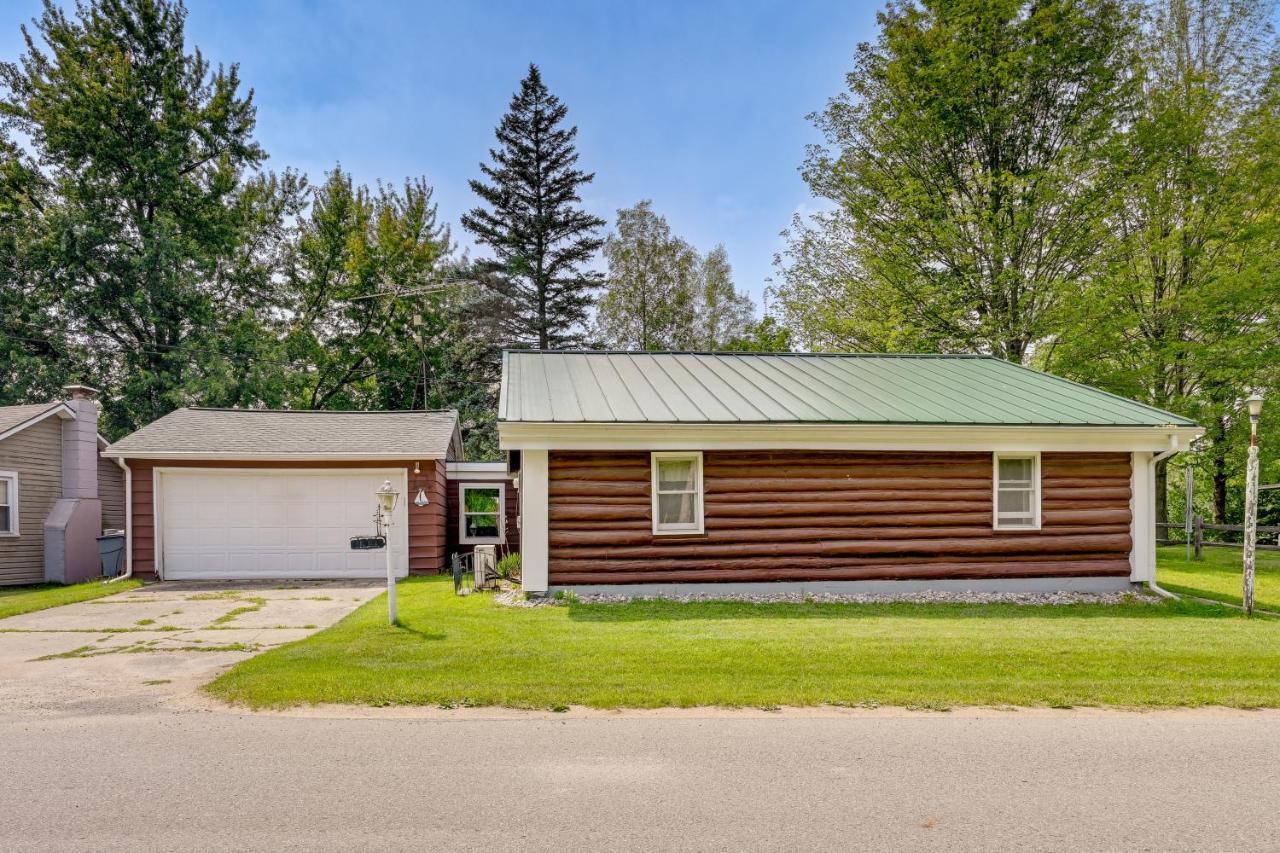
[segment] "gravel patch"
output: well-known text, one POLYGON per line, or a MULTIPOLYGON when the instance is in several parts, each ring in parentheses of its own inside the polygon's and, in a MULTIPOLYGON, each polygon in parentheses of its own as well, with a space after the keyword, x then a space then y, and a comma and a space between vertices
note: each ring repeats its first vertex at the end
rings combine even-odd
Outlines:
POLYGON ((538 597, 527 597, 520 589, 501 589, 494 594, 494 601, 502 606, 521 608, 533 608, 563 605, 566 601, 548 596, 538 597))
MULTIPOLYGON (((572 600, 586 604, 616 604, 631 601, 670 601, 682 603, 720 601, 761 604, 814 602, 819 603, 865 604, 900 603, 934 604, 941 603, 978 604, 1011 604, 1025 606, 1053 606, 1083 604, 1114 605, 1133 603, 1155 604, 1163 601, 1161 597, 1143 592, 1121 591, 1102 593, 1066 591, 1035 593, 924 590, 897 594, 780 593, 740 594, 721 595, 706 593, 682 595, 634 596, 606 593, 575 596, 572 600)), ((524 607, 556 606, 567 603, 567 599, 549 597, 527 598, 518 590, 505 590, 495 594, 495 601, 503 606, 524 607)))

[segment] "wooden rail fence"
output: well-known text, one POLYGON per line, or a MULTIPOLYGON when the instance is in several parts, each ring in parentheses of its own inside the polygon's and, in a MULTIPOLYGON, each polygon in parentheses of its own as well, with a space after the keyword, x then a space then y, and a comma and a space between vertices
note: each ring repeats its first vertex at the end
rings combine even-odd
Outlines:
MULTIPOLYGON (((1190 539, 1196 559, 1202 557, 1204 546, 1221 547, 1242 547, 1243 542, 1217 541, 1205 541, 1204 531, 1234 533, 1243 533, 1244 525, 1206 524, 1201 516, 1196 515, 1192 521, 1190 539)), ((1158 544, 1174 545, 1185 544, 1189 541, 1185 538, 1172 538, 1172 534, 1179 533, 1186 537, 1186 527, 1185 523, 1156 523, 1158 544), (1164 531, 1164 537, 1159 534, 1164 531)), ((1259 538, 1263 536, 1277 536, 1277 542, 1272 544, 1258 543, 1258 549, 1280 551, 1280 526, 1258 526, 1257 531, 1259 538)))

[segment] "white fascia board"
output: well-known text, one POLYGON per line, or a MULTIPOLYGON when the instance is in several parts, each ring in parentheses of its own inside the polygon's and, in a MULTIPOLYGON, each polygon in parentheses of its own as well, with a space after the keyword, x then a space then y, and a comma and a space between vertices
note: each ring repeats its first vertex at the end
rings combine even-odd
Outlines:
POLYGON ((218 453, 214 452, 132 452, 109 448, 101 454, 107 458, 116 458, 129 460, 182 461, 214 461, 235 462, 242 461, 275 462, 395 462, 434 461, 442 458, 437 455, 417 455, 407 452, 373 454, 321 453, 260 454, 237 452, 218 453))
POLYGON ((75 420, 77 415, 66 403, 60 403, 0 434, 0 442, 48 418, 56 415, 64 420, 75 420))
POLYGON ((499 423, 499 447, 504 450, 763 450, 940 451, 1063 451, 1067 452, 1142 451, 1164 452, 1174 443, 1179 450, 1187 449, 1191 441, 1205 433, 1199 426, 1001 426, 793 424, 615 424, 499 423))
POLYGON ((507 471, 506 462, 502 461, 494 462, 446 462, 446 475, 451 478, 464 476, 471 477, 501 479, 511 479, 511 475, 507 471))

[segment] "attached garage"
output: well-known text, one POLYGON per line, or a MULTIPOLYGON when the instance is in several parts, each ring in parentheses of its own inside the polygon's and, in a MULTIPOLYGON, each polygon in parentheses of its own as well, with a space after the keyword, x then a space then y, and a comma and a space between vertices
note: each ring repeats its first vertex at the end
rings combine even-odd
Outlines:
POLYGON ((437 572, 445 567, 447 542, 446 464, 462 455, 455 412, 308 412, 188 408, 173 412, 111 446, 104 455, 123 460, 126 466, 128 554, 133 573, 171 580, 381 578, 385 573, 385 551, 352 551, 350 537, 374 534, 375 491, 388 480, 400 494, 392 530, 392 555, 400 574, 437 572))
MULTIPOLYGON (((404 496, 408 491, 405 469, 353 470, 313 469, 309 470, 157 468, 155 472, 158 531, 157 567, 166 579, 341 578, 385 576, 385 554, 381 551, 351 551, 350 537, 369 535, 373 527, 371 497, 386 479, 391 481, 404 496)), ((399 576, 408 574, 408 500, 399 501, 391 544, 399 576)))

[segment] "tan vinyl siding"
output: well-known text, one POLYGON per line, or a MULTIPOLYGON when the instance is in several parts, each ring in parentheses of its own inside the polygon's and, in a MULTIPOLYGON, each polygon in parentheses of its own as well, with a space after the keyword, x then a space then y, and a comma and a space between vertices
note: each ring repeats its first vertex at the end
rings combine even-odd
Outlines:
POLYGON ((124 472, 114 460, 100 457, 98 461, 98 488, 102 506, 102 529, 124 529, 126 520, 125 511, 125 481, 124 472))
POLYGON ((53 504, 61 495, 61 450, 62 420, 56 417, 50 417, 0 442, 0 470, 18 472, 19 537, 0 536, 0 585, 38 583, 44 580, 43 524, 53 504))

